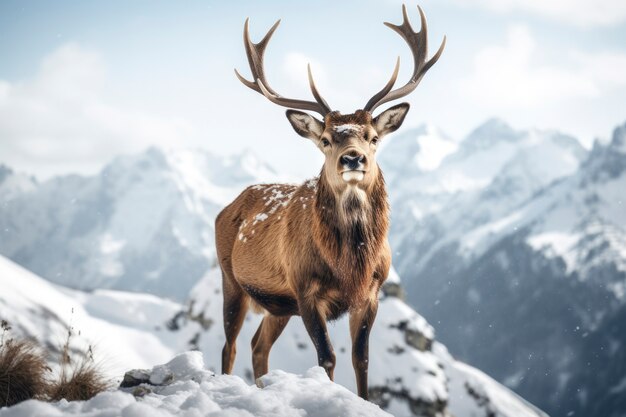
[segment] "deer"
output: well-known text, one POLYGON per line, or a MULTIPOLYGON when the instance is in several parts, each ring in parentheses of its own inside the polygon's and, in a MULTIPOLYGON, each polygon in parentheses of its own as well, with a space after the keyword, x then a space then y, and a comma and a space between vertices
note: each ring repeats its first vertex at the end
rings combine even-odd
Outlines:
POLYGON ((315 101, 292 99, 281 96, 269 85, 264 72, 264 52, 280 21, 274 24, 260 42, 254 44, 249 37, 249 17, 244 24, 244 45, 253 80, 246 79, 235 69, 236 76, 245 85, 279 106, 287 107, 286 116, 296 133, 313 142, 326 158, 318 176, 299 185, 281 184, 261 184, 248 187, 216 216, 215 235, 217 255, 222 274, 225 342, 222 352, 222 373, 231 374, 236 354, 236 340, 249 309, 265 314, 251 342, 254 380, 268 372, 270 351, 292 316, 300 316, 316 350, 318 363, 333 381, 336 359, 326 324, 348 312, 352 346, 352 360, 359 396, 368 400, 369 336, 378 310, 379 292, 391 267, 391 253, 387 235, 390 211, 383 174, 376 161, 376 151, 380 141, 401 126, 409 109, 406 102, 391 107, 374 116, 373 111, 384 103, 404 97, 414 91, 426 72, 437 62, 445 46, 445 36, 437 52, 427 61, 427 28, 425 16, 420 6, 421 30, 414 32, 404 4, 402 25, 384 24, 399 34, 410 47, 414 63, 413 75, 404 86, 393 90, 399 71, 400 57, 387 84, 367 102, 364 108, 345 115, 333 110, 319 93, 308 64, 309 86, 315 101), (314 112, 322 116, 321 120, 304 111, 314 112))

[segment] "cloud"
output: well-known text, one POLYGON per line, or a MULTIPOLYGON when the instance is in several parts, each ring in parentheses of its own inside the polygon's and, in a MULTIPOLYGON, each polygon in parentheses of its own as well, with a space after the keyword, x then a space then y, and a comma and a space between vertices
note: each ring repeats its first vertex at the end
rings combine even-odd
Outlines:
POLYGON ((283 60, 282 71, 285 77, 289 81, 288 90, 284 92, 285 95, 292 98, 314 101, 309 85, 307 65, 310 64, 315 83, 318 90, 324 99, 331 100, 331 106, 337 104, 331 99, 336 99, 338 95, 341 96, 342 92, 330 85, 327 72, 326 67, 319 62, 304 54, 299 52, 289 52, 283 60))
POLYGON ((283 59, 282 71, 289 83, 289 93, 285 92, 287 96, 299 99, 314 100, 309 86, 307 68, 307 64, 310 64, 315 83, 319 92, 334 110, 339 110, 345 113, 353 111, 358 108, 362 108, 369 98, 368 94, 372 95, 385 85, 392 73, 394 61, 387 62, 385 67, 377 64, 373 66, 359 66, 350 77, 342 82, 337 74, 330 77, 326 66, 304 54, 299 52, 290 52, 283 59))
POLYGON ((324 67, 318 62, 312 59, 306 55, 298 52, 292 52, 287 54, 284 60, 283 70, 293 83, 300 84, 305 80, 307 87, 308 85, 307 65, 310 63, 312 72, 317 85, 321 82, 326 82, 326 72, 324 67))
POLYGON ((37 174, 44 177, 61 172, 76 172, 91 173, 114 155, 125 152, 135 152, 151 144, 170 144, 182 139, 191 129, 185 121, 164 118, 128 109, 104 99, 107 94, 107 81, 106 68, 100 54, 74 43, 67 43, 44 58, 37 73, 33 78, 16 82, 0 81, 0 148, 3 162, 37 174))
POLYGON ((546 17, 551 19, 585 27, 614 25, 626 20, 626 2, 622 0, 596 0, 592 2, 585 0, 453 0, 458 3, 468 5, 475 4, 497 12, 508 13, 523 11, 546 17))
POLYGON ((574 60, 580 65, 582 73, 589 77, 594 79, 598 85, 604 88, 609 88, 613 86, 626 86, 626 54, 615 52, 605 52, 589 53, 577 51, 573 51, 571 54, 574 60))
POLYGON ((542 64, 537 49, 537 45, 528 28, 522 25, 517 25, 509 28, 505 45, 486 47, 475 56, 473 74, 461 81, 461 87, 475 102, 498 109, 503 107, 514 108, 527 108, 560 102, 575 98, 587 98, 598 97, 608 88, 626 85, 626 54, 610 52, 586 53, 571 50, 567 64, 554 65, 542 64))

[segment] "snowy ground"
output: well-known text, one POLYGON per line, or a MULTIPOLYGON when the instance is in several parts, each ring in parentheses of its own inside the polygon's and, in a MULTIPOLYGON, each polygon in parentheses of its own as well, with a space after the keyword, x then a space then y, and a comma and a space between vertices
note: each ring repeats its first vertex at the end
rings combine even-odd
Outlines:
POLYGON ((237 376, 216 375, 205 369, 201 352, 188 352, 179 355, 165 365, 157 366, 145 374, 147 381, 136 387, 102 393, 88 401, 70 403, 66 401, 49 404, 31 400, 10 408, 0 410, 0 417, 44 417, 64 415, 68 416, 103 417, 115 416, 132 417, 159 417, 178 416, 191 417, 210 416, 233 417, 291 417, 302 416, 317 417, 340 416, 350 417, 365 416, 391 416, 376 405, 361 399, 345 388, 330 381, 321 367, 312 368, 303 375, 290 374, 280 371, 273 371, 261 378, 262 388, 249 385, 237 376))

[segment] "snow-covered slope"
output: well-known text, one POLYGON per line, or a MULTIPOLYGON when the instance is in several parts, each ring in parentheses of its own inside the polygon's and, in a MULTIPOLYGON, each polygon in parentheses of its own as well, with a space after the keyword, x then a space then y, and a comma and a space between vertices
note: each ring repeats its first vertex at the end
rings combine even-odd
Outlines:
MULTIPOLYGON (((616 141, 622 133, 618 128, 613 142, 606 147, 597 143, 579 172, 545 189, 529 201, 502 217, 476 228, 461 238, 461 251, 470 257, 477 257, 497 241, 518 230, 525 229, 527 243, 536 251, 550 258, 560 258, 565 264, 565 274, 577 273, 580 280, 608 279, 593 273, 596 268, 612 265, 620 272, 626 272, 626 176, 626 155, 616 145, 616 141)), ((618 299, 625 299, 624 282, 603 283, 613 289, 618 299)))
MULTIPOLYGON (((149 292, 182 301, 196 281, 201 278, 213 261, 213 221, 218 211, 233 198, 244 186, 254 182, 272 180, 278 175, 248 152, 225 160, 202 151, 162 151, 152 147, 142 154, 117 158, 94 177, 67 176, 55 178, 41 184, 33 192, 13 193, 12 198, 0 200, 0 253, 53 282, 79 289, 107 288, 149 292)), ((0 184, 9 182, 14 175, 0 184)))
POLYGON ((83 293, 58 286, 39 277, 0 255, 0 318, 8 321, 13 329, 7 337, 32 337, 40 341, 52 355, 51 362, 59 362, 53 357, 60 352, 67 339, 68 329, 73 329, 69 347, 78 355, 84 354, 90 344, 109 376, 117 376, 131 367, 148 367, 170 359, 174 351, 164 343, 168 336, 164 329, 166 321, 181 309, 181 305, 151 295, 122 293, 114 291, 98 290, 92 293, 83 293))
POLYGON ((395 264, 404 280, 409 302, 437 326, 440 339, 465 360, 487 371, 553 415, 575 414, 601 417, 626 413, 626 404, 616 402, 609 393, 618 390, 626 367, 620 348, 626 344, 626 337, 614 331, 616 319, 625 315, 626 263, 626 211, 623 206, 626 187, 626 126, 619 127, 608 144, 597 143, 591 152, 584 151, 572 138, 553 132, 517 132, 496 121, 490 121, 461 142, 458 151, 449 155, 435 172, 404 176, 406 189, 413 187, 413 193, 393 194, 392 246, 395 251, 395 264))
MULTIPOLYGON (((203 352, 207 370, 219 371, 223 340, 220 278, 216 270, 212 270, 193 289, 190 308, 153 296, 104 290, 87 293, 66 289, 41 279, 5 258, 0 257, 0 317, 11 322, 13 336, 25 335, 37 338, 52 350, 62 347, 69 326, 73 327, 72 348, 78 354, 91 344, 109 375, 120 381, 124 371, 133 368, 148 368, 170 359, 175 353, 193 349, 203 352)), ((395 416, 439 416, 448 411, 457 417, 470 416, 544 416, 541 412, 478 370, 454 360, 445 347, 435 340, 432 326, 399 299, 389 296, 383 299, 371 339, 370 358, 370 377, 373 398, 395 416)), ((290 384, 301 386, 327 384, 317 371, 307 371, 315 362, 315 352, 299 317, 294 317, 274 348, 270 359, 271 368, 305 375, 304 380, 277 371, 268 377, 274 387, 270 392, 290 384)), ((249 343, 261 317, 250 314, 239 338, 235 374, 244 379, 226 377, 212 382, 211 390, 202 392, 212 398, 212 389, 222 386, 221 396, 224 403, 236 404, 240 396, 227 397, 231 388, 243 395, 263 398, 265 394, 245 384, 252 384, 249 343)), ((354 378, 351 364, 348 322, 343 318, 330 327, 338 358, 336 381, 354 392, 354 378)), ((357 401, 342 388, 325 388, 325 395, 337 395, 336 400, 357 401)), ((68 414, 86 411, 83 405, 60 405, 68 414)), ((177 398, 190 395, 172 389, 169 394, 177 398)), ((30 412, 37 409, 33 406, 22 406, 30 412)), ((49 408, 37 405, 48 412, 49 408)))

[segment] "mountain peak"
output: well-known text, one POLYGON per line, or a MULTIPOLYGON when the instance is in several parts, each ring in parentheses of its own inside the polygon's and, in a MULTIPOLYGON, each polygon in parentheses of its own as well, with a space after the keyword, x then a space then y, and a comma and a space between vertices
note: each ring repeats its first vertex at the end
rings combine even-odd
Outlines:
POLYGON ((597 140, 594 142, 592 150, 587 159, 583 165, 583 174, 585 178, 594 182, 604 182, 609 178, 614 179, 623 174, 626 170, 626 122, 614 129, 611 141, 607 144, 597 140))
POLYGON ((13 174, 13 170, 9 167, 7 165, 3 164, 0 163, 0 184, 9 176, 13 174))
POLYGON ((614 149, 622 153, 626 153, 626 122, 618 126, 614 129, 610 146, 614 149))
POLYGON ((15 172, 12 168, 4 164, 0 164, 0 202, 6 202, 25 192, 28 192, 34 190, 38 184, 35 178, 19 172, 15 172))
POLYGON ((144 151, 142 156, 153 159, 160 162, 165 162, 165 158, 166 152, 165 150, 155 146, 150 146, 144 151))
POLYGON ((503 120, 499 118, 491 118, 472 131, 463 142, 463 146, 467 147, 468 145, 473 148, 483 148, 488 147, 497 142, 503 141, 515 141, 524 135, 515 130, 503 120))

